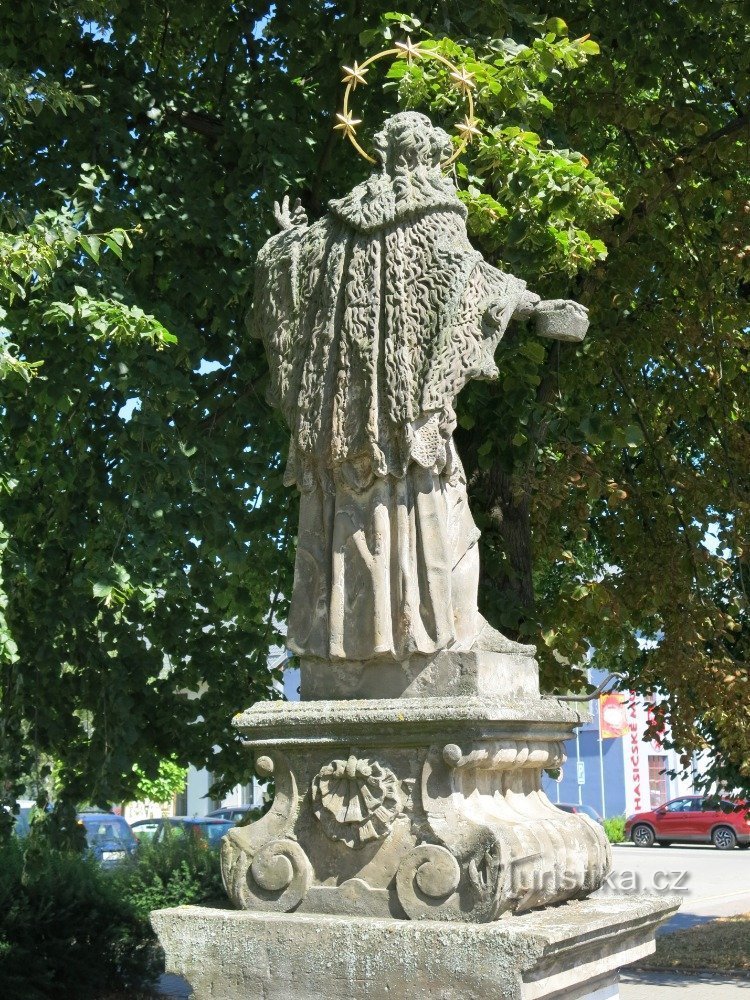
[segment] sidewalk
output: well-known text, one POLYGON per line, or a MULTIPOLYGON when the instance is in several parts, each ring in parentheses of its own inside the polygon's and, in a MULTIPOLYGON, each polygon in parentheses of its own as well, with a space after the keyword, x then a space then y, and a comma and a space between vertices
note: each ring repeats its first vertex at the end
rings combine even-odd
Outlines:
POLYGON ((679 996, 691 1000, 750 1000, 750 979, 731 979, 717 975, 687 975, 683 973, 670 973, 642 972, 626 970, 621 976, 620 993, 621 1000, 678 1000, 679 996))

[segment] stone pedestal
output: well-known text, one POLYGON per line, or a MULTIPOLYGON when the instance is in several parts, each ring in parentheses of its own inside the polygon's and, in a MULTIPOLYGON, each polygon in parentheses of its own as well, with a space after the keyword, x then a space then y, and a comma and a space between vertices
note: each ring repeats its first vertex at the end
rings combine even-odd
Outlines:
POLYGON ((193 986, 193 1000, 480 1000, 564 1000, 616 998, 618 968, 653 952, 655 927, 677 909, 678 899, 642 895, 588 899, 483 924, 404 920, 300 914, 241 912, 188 906, 155 912, 151 918, 167 954, 167 970, 184 976, 193 986))
POLYGON ((421 1000, 534 1000, 541 997, 615 999, 618 968, 653 950, 653 929, 677 907, 676 900, 651 897, 587 898, 600 887, 610 868, 610 849, 602 828, 584 815, 560 812, 541 791, 542 770, 564 764, 564 743, 587 717, 578 706, 539 695, 537 666, 531 647, 513 646, 504 652, 479 650, 398 664, 303 664, 303 689, 310 701, 261 703, 234 719, 261 775, 274 778, 275 795, 272 809, 256 823, 232 829, 222 844, 222 871, 228 895, 239 911, 185 907, 153 913, 153 922, 166 954, 168 970, 186 976, 197 1000, 421 1000), (389 697, 367 697, 382 680, 389 697))
MULTIPOLYGON (((319 668, 318 696, 327 688, 354 697, 293 703, 263 702, 235 719, 261 775, 275 778, 275 799, 271 811, 255 824, 229 831, 222 848, 222 867, 227 893, 239 908, 269 912, 311 912, 388 918, 483 922, 588 895, 600 886, 610 867, 610 849, 602 828, 585 815, 560 812, 541 791, 542 769, 563 765, 563 744, 585 718, 578 707, 539 695, 537 666, 530 647, 518 646, 508 652, 441 653, 433 662, 407 663, 385 671, 396 697, 357 698, 376 685, 384 669, 377 663, 319 668)), ((316 671, 303 663, 303 689, 312 687, 316 671)))

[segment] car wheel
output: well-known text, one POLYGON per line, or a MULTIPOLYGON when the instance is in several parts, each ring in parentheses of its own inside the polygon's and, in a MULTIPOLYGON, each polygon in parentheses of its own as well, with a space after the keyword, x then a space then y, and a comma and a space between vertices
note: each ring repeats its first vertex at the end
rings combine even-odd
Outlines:
POLYGON ((720 826, 713 831, 711 837, 712 842, 715 847, 720 850, 731 850, 736 846, 737 840, 735 833, 730 827, 720 826))
POLYGON ((648 826, 644 824, 639 824, 633 828, 631 836, 632 842, 639 847, 649 847, 653 846, 655 839, 653 830, 648 826))

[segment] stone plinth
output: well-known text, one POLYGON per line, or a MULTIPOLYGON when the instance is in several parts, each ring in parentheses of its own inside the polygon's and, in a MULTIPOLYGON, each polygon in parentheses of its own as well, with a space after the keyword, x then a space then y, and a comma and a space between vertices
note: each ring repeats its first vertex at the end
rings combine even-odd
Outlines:
POLYGON ((507 651, 478 649, 459 652, 444 650, 432 656, 414 655, 401 662, 386 660, 332 662, 307 658, 301 660, 301 700, 416 698, 434 697, 438 694, 449 697, 464 696, 496 697, 499 691, 509 699, 537 696, 539 691, 538 665, 534 657, 534 647, 509 642, 507 651))
POLYGON ((677 909, 678 899, 644 894, 624 897, 596 897, 484 924, 396 920, 289 913, 252 913, 187 906, 154 912, 151 919, 166 953, 167 970, 185 977, 193 988, 193 1000, 406 1000, 570 1000, 592 996, 616 996, 617 969, 654 951, 654 928, 677 909))
MULTIPOLYGON (((263 776, 274 775, 275 797, 271 811, 257 822, 228 832, 222 847, 222 868, 227 892, 237 907, 252 910, 351 914, 386 918, 484 922, 590 894, 599 887, 610 869, 610 848, 602 828, 584 815, 562 812, 541 791, 542 769, 560 767, 565 759, 563 744, 586 717, 577 708, 528 689, 519 697, 480 695, 261 703, 234 719, 263 776)), ((442 672, 447 688, 457 672, 442 672)))

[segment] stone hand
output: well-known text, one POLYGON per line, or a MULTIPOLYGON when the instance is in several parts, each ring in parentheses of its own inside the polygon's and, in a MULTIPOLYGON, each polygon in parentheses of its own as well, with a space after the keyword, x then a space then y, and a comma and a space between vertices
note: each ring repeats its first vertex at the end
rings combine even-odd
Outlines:
POLYGON ((536 304, 533 313, 536 326, 536 331, 539 336, 560 341, 579 342, 584 339, 589 326, 588 311, 586 307, 574 301, 558 299, 542 301, 536 304))
POLYGON ((308 220, 299 198, 297 198, 292 209, 290 211, 289 196, 285 194, 281 207, 278 202, 274 202, 274 214, 277 224, 281 230, 286 230, 297 227, 303 227, 307 225, 308 220))

